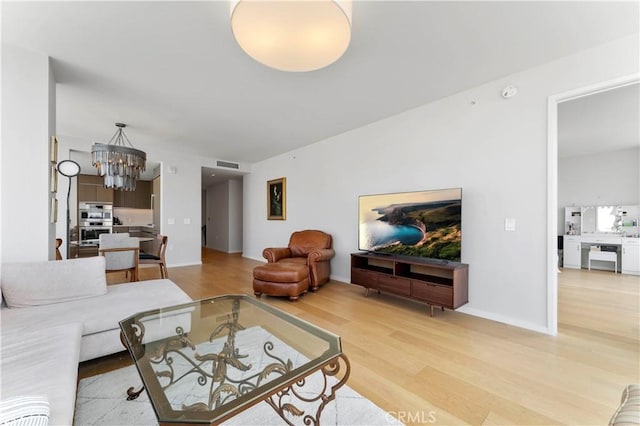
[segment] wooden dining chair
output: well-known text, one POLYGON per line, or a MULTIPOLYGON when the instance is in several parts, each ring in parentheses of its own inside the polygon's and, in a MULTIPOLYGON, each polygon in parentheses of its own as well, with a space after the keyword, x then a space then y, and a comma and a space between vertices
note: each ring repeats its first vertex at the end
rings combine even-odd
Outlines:
POLYGON ((63 259, 61 253, 59 249, 63 242, 64 241, 60 238, 56 238, 56 243, 55 252, 56 260, 61 260, 63 259))
POLYGON ((153 246, 152 253, 148 253, 142 252, 139 256, 139 263, 144 265, 145 264, 155 264, 159 265, 160 269, 160 273, 162 278, 168 278, 168 272, 166 267, 165 254, 168 242, 168 237, 165 235, 157 235, 153 242, 153 246))
POLYGON ((128 233, 117 233, 115 234, 101 234, 99 237, 99 254, 105 257, 105 261, 106 265, 105 270, 106 273, 113 272, 131 272, 131 276, 130 281, 139 281, 138 271, 139 265, 139 238, 130 238, 128 233))

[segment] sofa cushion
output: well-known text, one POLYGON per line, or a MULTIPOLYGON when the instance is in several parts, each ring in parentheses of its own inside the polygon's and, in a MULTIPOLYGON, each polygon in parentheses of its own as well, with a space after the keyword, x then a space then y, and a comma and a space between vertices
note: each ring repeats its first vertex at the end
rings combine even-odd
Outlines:
POLYGON ((165 279, 109 285, 107 294, 101 296, 48 305, 37 306, 27 309, 3 309, 2 314, 2 328, 43 329, 48 326, 77 321, 83 324, 83 338, 80 359, 81 361, 125 350, 119 339, 119 321, 139 312, 148 310, 191 302, 191 298, 170 280, 165 279))
POLYGON ((3 296, 9 308, 18 308, 53 304, 107 294, 105 271, 105 261, 102 256, 78 259, 21 263, 7 263, 2 265, 2 288, 3 296))
POLYGON ((24 395, 0 401, 0 425, 12 425, 47 426, 49 418, 49 405, 47 395, 39 395, 35 396, 29 395, 24 395))
POLYGON ((609 421, 609 426, 625 426, 640 425, 640 384, 631 384, 625 388, 622 394, 620 405, 609 421))
POLYGON ((6 308, 3 312, 3 320, 1 337, 2 345, 0 352, 0 370, 2 374, 0 381, 0 392, 3 400, 28 395, 46 395, 50 406, 49 425, 71 425, 73 421, 81 337, 82 325, 76 322, 35 330, 27 331, 23 329, 6 327, 4 321, 4 313, 11 310, 6 308))

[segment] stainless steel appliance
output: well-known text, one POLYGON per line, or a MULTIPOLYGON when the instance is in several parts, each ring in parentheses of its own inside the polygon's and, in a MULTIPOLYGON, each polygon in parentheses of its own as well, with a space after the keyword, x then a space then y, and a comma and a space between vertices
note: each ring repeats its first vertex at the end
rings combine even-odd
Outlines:
POLYGON ((79 202, 79 218, 80 226, 92 226, 88 224, 84 225, 83 222, 102 222, 104 226, 111 226, 113 218, 113 205, 109 203, 97 203, 79 202))
POLYGON ((79 202, 79 208, 78 237, 80 246, 93 245, 97 245, 99 241, 99 235, 105 233, 111 233, 113 222, 113 205, 110 203, 101 203, 79 202))
POLYGON ((112 233, 112 227, 92 226, 82 227, 82 225, 79 229, 80 245, 97 244, 99 241, 99 236, 104 233, 112 233))

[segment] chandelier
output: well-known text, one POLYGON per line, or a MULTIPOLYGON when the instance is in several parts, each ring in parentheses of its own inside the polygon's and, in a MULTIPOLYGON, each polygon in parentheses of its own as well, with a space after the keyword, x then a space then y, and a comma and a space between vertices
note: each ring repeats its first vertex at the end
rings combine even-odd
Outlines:
POLYGON ((241 48, 250 56, 262 64, 279 70, 296 72, 313 71, 330 65, 342 56, 350 43, 351 35, 351 0, 231 0, 231 24, 233 34, 241 48))
POLYGON ((117 130, 115 134, 107 144, 99 143, 94 143, 92 147, 92 163, 98 170, 98 174, 104 177, 104 186, 107 188, 113 188, 118 190, 133 191, 136 189, 136 180, 140 178, 140 173, 144 171, 146 166, 146 153, 140 150, 135 149, 127 137, 123 130, 127 124, 119 123, 115 123, 117 130))

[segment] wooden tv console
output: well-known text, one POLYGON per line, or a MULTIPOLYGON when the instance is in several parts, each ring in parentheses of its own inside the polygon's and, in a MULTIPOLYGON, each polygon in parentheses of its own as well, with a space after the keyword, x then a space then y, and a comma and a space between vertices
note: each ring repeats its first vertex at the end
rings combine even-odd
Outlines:
POLYGON ((351 258, 351 283, 366 287, 365 296, 372 289, 413 299, 430 304, 430 315, 433 316, 433 306, 439 306, 443 308, 456 309, 468 302, 468 265, 456 262, 404 256, 385 255, 370 253, 352 253, 351 258))

